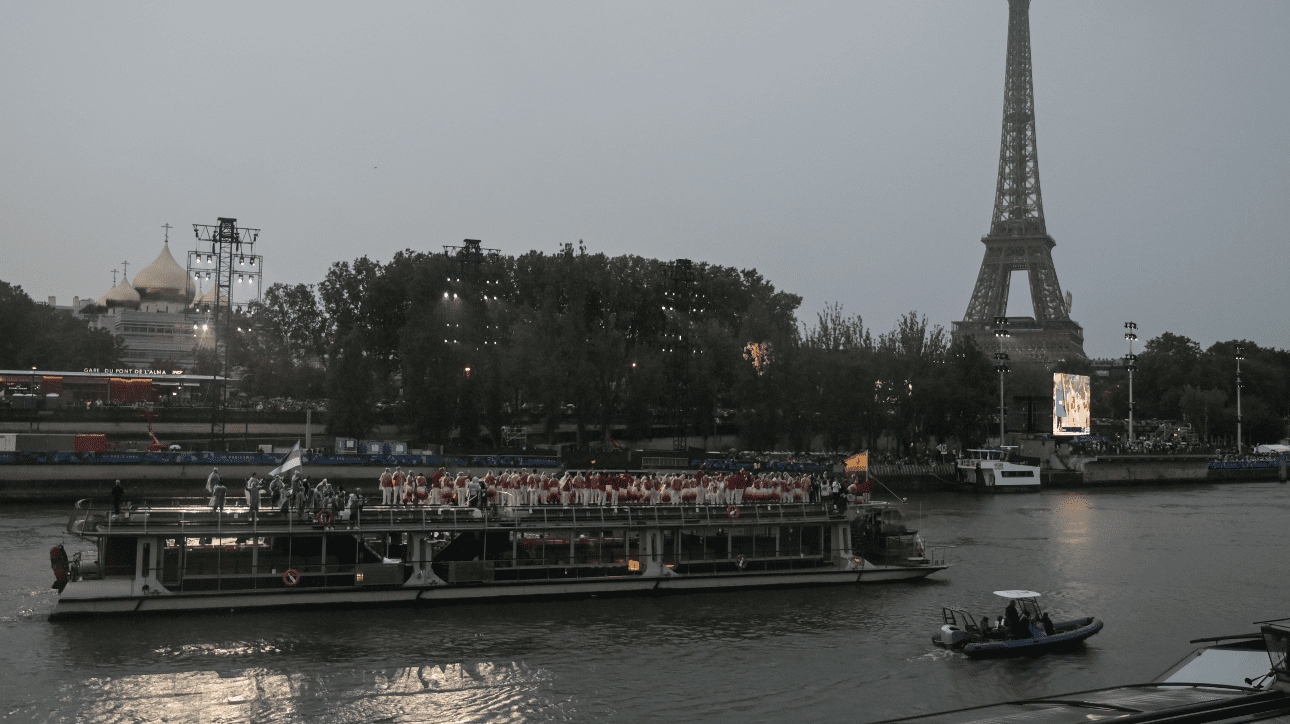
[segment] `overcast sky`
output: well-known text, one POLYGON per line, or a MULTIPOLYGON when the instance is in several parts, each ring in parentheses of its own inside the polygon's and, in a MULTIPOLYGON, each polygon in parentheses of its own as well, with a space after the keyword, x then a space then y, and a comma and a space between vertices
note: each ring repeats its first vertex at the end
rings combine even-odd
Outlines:
MULTIPOLYGON (((404 247, 431 252, 472 237, 512 255, 584 240, 590 251, 756 268, 779 288, 802 295, 804 322, 833 300, 880 332, 911 309, 946 327, 963 316, 982 259, 996 182, 1006 44, 1006 0, 925 2, 429 3, 46 3, 3 0, 0 4, 0 279, 20 285, 36 299, 99 296, 111 286, 111 270, 129 260, 131 276, 156 257, 168 222, 177 260, 193 245, 191 225, 229 216, 261 231, 267 282, 318 283, 332 262, 367 255, 384 263, 404 247)), ((1290 349, 1290 209, 1289 188, 1290 2, 1079 1, 1034 0, 1031 17, 1040 177, 1059 281, 1071 293, 1090 357, 1124 354, 1123 321, 1136 320, 1143 340, 1169 330, 1208 344, 1234 338, 1290 349)), ((1014 283, 1010 313, 1029 313, 1028 295, 1014 283)))

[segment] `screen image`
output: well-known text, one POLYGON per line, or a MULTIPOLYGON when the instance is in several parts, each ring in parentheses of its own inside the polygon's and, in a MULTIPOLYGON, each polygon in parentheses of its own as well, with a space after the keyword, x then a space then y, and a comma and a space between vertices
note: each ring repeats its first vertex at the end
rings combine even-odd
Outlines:
POLYGON ((1054 406, 1053 435, 1090 435, 1090 397, 1088 376, 1055 373, 1053 377, 1054 385, 1054 406))

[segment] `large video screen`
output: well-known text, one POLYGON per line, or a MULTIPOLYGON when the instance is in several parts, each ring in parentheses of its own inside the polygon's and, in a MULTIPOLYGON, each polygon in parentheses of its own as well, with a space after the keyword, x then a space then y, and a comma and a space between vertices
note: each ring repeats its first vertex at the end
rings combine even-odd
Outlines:
POLYGON ((1053 435, 1090 435, 1090 395, 1089 386, 1090 378, 1086 376, 1055 373, 1053 377, 1054 385, 1053 435))

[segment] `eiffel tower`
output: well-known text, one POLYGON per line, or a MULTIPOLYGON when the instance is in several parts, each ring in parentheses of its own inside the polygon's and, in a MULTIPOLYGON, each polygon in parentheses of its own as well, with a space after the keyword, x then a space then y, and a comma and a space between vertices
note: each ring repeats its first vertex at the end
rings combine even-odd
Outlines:
POLYGON ((996 196, 989 234, 981 239, 986 247, 978 278, 963 320, 952 324, 953 336, 973 336, 982 350, 995 350, 995 329, 1001 325, 1008 330, 1003 349, 1014 359, 1050 361, 1076 357, 1084 359, 1082 326, 1070 319, 1070 295, 1063 298, 1051 254, 1055 241, 1046 232, 1038 170, 1029 25, 1029 0, 1010 0, 1002 134, 996 196), (1026 270, 1035 317, 1006 317, 1012 271, 1026 270))

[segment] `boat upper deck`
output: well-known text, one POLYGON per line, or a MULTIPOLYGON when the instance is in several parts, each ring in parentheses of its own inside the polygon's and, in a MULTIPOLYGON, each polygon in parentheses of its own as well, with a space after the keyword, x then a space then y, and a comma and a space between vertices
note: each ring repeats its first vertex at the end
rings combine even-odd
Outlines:
POLYGON ((890 506, 884 502, 853 504, 844 512, 827 503, 747 504, 740 506, 713 505, 539 506, 477 508, 454 506, 365 506, 356 520, 344 520, 329 510, 300 513, 261 509, 253 516, 245 506, 217 512, 194 498, 138 507, 113 515, 110 505, 82 499, 68 520, 68 533, 83 537, 101 537, 154 535, 190 536, 251 535, 306 535, 329 529, 374 532, 432 531, 535 530, 586 528, 735 527, 766 525, 817 524, 844 522, 854 517, 858 509, 882 509, 890 506))
POLYGON ((1005 721, 1021 724, 1088 724, 1090 720, 1109 718, 1120 724, 1159 723, 1167 721, 1173 724, 1209 724, 1263 720, 1271 724, 1290 721, 1290 696, 1283 692, 1261 692, 1243 687, 1190 683, 1170 684, 1148 683, 1024 700, 889 720, 877 724, 994 724, 1005 721))

